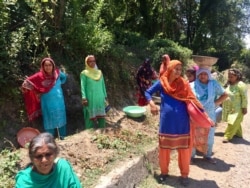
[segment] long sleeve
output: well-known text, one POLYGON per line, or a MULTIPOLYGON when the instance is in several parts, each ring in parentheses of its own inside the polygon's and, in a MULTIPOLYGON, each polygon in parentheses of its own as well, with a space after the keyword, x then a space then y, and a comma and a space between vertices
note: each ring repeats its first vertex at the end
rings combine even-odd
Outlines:
POLYGON ((150 88, 145 91, 145 96, 147 100, 148 101, 152 99, 152 96, 155 92, 160 91, 161 87, 162 89, 161 84, 159 80, 155 82, 150 88))
POLYGON ((245 84, 242 82, 241 81, 238 85, 241 98, 241 107, 243 108, 247 108, 248 103, 247 94, 247 89, 246 84, 245 84))
POLYGON ((82 72, 80 75, 81 89, 81 91, 82 99, 86 99, 86 77, 82 72))
POLYGON ((60 76, 61 84, 64 84, 66 82, 67 78, 67 76, 64 72, 60 71, 60 76))
POLYGON ((106 87, 105 84, 104 77, 102 75, 103 79, 102 77, 102 82, 103 92, 106 99, 107 97, 106 87))

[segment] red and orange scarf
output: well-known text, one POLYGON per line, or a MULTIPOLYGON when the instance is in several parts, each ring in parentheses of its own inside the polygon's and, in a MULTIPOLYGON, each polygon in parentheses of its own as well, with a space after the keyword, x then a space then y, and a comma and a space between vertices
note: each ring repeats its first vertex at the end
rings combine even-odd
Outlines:
POLYGON ((195 104, 201 109, 203 109, 203 107, 202 105, 197 99, 193 93, 191 88, 189 84, 184 78, 180 77, 174 80, 171 84, 169 83, 170 75, 177 65, 182 65, 182 63, 180 61, 176 60, 171 60, 167 67, 167 69, 160 78, 161 84, 165 92, 174 98, 182 101, 188 102, 192 101, 195 104))

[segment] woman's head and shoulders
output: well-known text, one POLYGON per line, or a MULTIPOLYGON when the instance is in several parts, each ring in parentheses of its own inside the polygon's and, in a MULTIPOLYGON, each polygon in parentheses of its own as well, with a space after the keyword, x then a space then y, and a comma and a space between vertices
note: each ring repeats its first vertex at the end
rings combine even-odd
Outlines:
POLYGON ((246 84, 243 81, 242 77, 243 77, 241 72, 240 70, 235 68, 232 68, 228 70, 228 80, 227 85, 233 87, 235 87, 246 88, 246 84))
POLYGON ((40 63, 40 70, 31 76, 31 77, 34 76, 38 76, 43 78, 47 78, 52 77, 58 78, 59 74, 63 72, 61 71, 60 70, 60 69, 56 67, 56 65, 54 61, 51 57, 46 57, 42 59, 40 63))
POLYGON ((81 76, 83 75, 94 80, 99 80, 101 79, 103 75, 102 76, 102 71, 99 69, 98 68, 96 63, 96 59, 94 55, 88 55, 87 57, 86 55, 85 62, 85 69, 81 72, 81 76))
MULTIPOLYGON (((72 168, 69 162, 62 158, 58 158, 59 148, 55 141, 53 136, 49 133, 42 133, 32 139, 29 146, 28 150, 28 154, 31 162, 26 168, 18 172, 16 176, 16 188, 21 187, 31 187, 35 185, 39 187, 46 185, 61 185, 56 182, 60 179, 64 179, 66 185, 67 179, 72 173, 72 168)), ((80 181, 76 177, 76 184, 80 186, 80 181)))
POLYGON ((152 66, 152 64, 151 66, 152 60, 148 57, 146 58, 145 58, 142 64, 138 69, 136 73, 136 77, 144 77, 148 78, 149 76, 149 78, 156 79, 156 77, 158 77, 157 73, 156 72, 152 66))
POLYGON ((61 84, 65 83, 67 76, 67 75, 57 68, 55 63, 53 59, 49 57, 45 57, 47 58, 43 58, 40 63, 40 70, 32 75, 26 78, 23 83, 22 85, 22 89, 34 90, 39 93, 45 93, 49 91, 55 84, 61 84))
POLYGON ((188 79, 189 83, 191 83, 195 81, 196 79, 196 73, 198 69, 199 71, 199 66, 197 65, 192 65, 187 68, 185 74, 186 72, 187 81, 188 79))
POLYGON ((187 94, 188 94, 190 86, 189 87, 189 82, 182 76, 183 66, 182 62, 178 60, 171 60, 168 65, 167 69, 164 73, 160 78, 160 82, 164 89, 169 94, 179 95, 180 99, 181 97, 182 94, 185 98, 187 94))
POLYGON ((196 77, 195 81, 190 83, 190 84, 192 88, 196 86, 197 85, 204 86, 202 87, 207 87, 208 85, 212 86, 210 85, 216 86, 220 85, 218 81, 214 79, 211 73, 211 72, 210 68, 208 68, 200 67, 196 72, 196 77))

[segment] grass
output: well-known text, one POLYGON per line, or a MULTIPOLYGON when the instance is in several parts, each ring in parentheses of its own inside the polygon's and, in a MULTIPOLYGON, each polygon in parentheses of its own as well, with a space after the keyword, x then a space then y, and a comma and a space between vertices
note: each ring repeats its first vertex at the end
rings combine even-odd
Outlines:
POLYGON ((0 179, 1 185, 0 183, 0 188, 13 188, 15 184, 15 180, 14 178, 18 170, 18 162, 20 158, 20 156, 18 152, 12 152, 14 151, 7 149, 5 149, 1 151, 0 156, 0 179))

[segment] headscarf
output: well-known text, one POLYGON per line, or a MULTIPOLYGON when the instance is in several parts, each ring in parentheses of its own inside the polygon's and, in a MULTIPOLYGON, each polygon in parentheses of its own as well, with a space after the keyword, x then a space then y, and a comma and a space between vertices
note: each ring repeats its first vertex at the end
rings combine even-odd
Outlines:
POLYGON ((91 68, 88 64, 88 59, 91 57, 95 57, 92 55, 88 55, 85 59, 85 70, 82 71, 82 73, 86 75, 88 77, 94 80, 99 80, 101 78, 102 74, 101 69, 100 71, 97 67, 97 65, 93 68, 91 68))
POLYGON ((33 75, 29 77, 28 77, 26 81, 30 83, 33 87, 34 90, 39 93, 46 93, 50 91, 50 90, 54 85, 59 75, 59 69, 56 69, 54 61, 50 58, 47 57, 42 60, 41 63, 40 71, 33 75), (51 62, 53 67, 52 74, 53 75, 49 75, 45 72, 44 68, 44 65, 45 61, 49 61, 51 62))
POLYGON ((198 65, 194 65, 189 67, 188 67, 186 71, 191 73, 193 74, 197 73, 195 72, 199 70, 199 66, 198 65))
POLYGON ((198 78, 200 74, 205 72, 208 76, 208 81, 207 90, 208 96, 206 102, 203 103, 203 106, 205 106, 210 102, 214 100, 213 98, 214 88, 212 83, 211 80, 213 80, 211 73, 212 72, 208 69, 204 68, 200 68, 197 72, 196 75, 195 86, 196 94, 198 98, 206 94, 204 89, 202 87, 203 84, 200 82, 199 78, 198 78))
POLYGON ((203 106, 202 105, 197 99, 193 93, 190 87, 188 82, 182 77, 181 76, 177 78, 171 83, 169 83, 169 81, 171 74, 177 65, 182 65, 182 63, 178 60, 171 60, 167 68, 167 72, 166 70, 163 75, 160 78, 161 84, 165 92, 174 98, 178 100, 184 101, 187 102, 192 101, 198 107, 203 110, 203 106))
POLYGON ((153 72, 154 71, 151 65, 151 60, 148 58, 146 58, 143 63, 139 68, 137 72, 137 77, 144 77, 146 79, 151 79, 153 72))
POLYGON ((22 88, 25 89, 24 94, 23 92, 24 97, 24 101, 29 121, 33 120, 41 115, 40 96, 38 95, 49 92, 55 84, 59 76, 59 69, 56 69, 55 63, 52 59, 47 57, 48 58, 44 58, 41 62, 41 66, 40 71, 31 76, 26 79, 22 85, 22 88), (47 75, 44 69, 44 65, 45 61, 49 61, 51 62, 53 67, 52 74, 53 75, 47 75))
POLYGON ((200 70, 199 69, 199 66, 195 65, 194 65, 192 66, 191 66, 186 69, 186 73, 187 73, 191 74, 194 78, 195 79, 190 81, 189 79, 189 82, 193 82, 196 78, 196 71, 200 70))
POLYGON ((156 77, 156 76, 155 72, 151 65, 151 62, 149 58, 146 58, 142 65, 139 68, 136 75, 136 80, 138 85, 140 89, 141 94, 144 96, 144 92, 152 85, 152 79, 155 79, 156 77))

